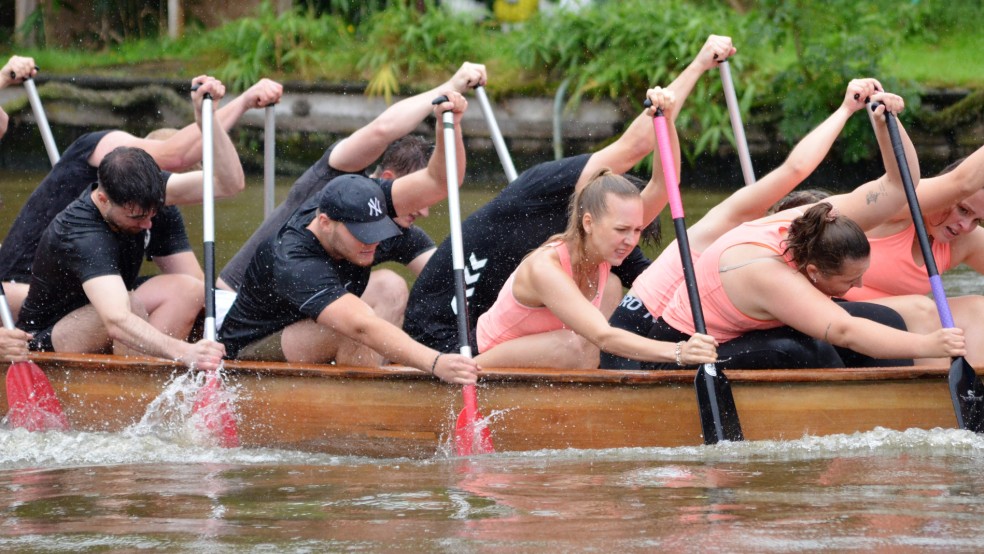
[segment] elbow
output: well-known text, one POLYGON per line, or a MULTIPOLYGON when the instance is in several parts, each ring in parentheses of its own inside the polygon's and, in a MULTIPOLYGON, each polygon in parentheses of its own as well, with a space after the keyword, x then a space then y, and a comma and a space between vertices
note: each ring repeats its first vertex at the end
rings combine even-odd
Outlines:
POLYGON ((219 187, 216 187, 215 193, 217 198, 226 198, 235 196, 245 190, 245 179, 241 170, 235 175, 221 179, 219 187))

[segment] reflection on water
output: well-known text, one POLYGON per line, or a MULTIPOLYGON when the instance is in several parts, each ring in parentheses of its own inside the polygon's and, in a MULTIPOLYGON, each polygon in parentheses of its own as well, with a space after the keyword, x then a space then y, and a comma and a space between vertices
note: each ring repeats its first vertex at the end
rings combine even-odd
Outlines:
POLYGON ((546 451, 462 459, 438 458, 422 461, 336 457, 270 450, 182 448, 147 436, 0 431, 0 521, 4 530, 0 548, 73 551, 144 548, 267 551, 378 551, 382 550, 453 551, 493 550, 526 551, 699 550, 754 551, 893 549, 976 550, 984 522, 978 515, 984 507, 984 438, 956 430, 894 432, 880 429, 868 433, 778 442, 756 442, 692 448, 546 451))

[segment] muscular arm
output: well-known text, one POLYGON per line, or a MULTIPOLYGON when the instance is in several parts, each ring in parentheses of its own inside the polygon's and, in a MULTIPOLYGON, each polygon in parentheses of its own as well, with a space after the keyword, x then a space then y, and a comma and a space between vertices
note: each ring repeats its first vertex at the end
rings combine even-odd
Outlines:
POLYGON ((477 85, 484 85, 486 81, 486 71, 484 65, 465 62, 449 81, 435 88, 395 103, 371 122, 340 142, 333 150, 328 161, 330 166, 338 170, 350 172, 361 171, 379 158, 390 144, 412 132, 432 111, 431 101, 451 90, 462 94, 477 85))
POLYGON ((984 145, 969 156, 952 171, 935 177, 922 179, 921 185, 917 190, 917 194, 922 211, 926 214, 947 209, 967 197, 984 188, 984 145))
POLYGON ((423 270, 429 260, 436 251, 436 247, 432 247, 417 256, 409 263, 406 266, 416 278, 418 277, 423 270))
MULTIPOLYGON (((443 124, 438 116, 435 150, 425 168, 394 180, 392 189, 393 207, 398 215, 409 214, 428 207, 447 197, 447 182, 443 124)), ((452 91, 446 91, 449 101, 433 108, 436 115, 450 108, 454 114, 456 165, 458 186, 462 183, 465 173, 465 153, 460 125, 461 119, 467 107, 467 102, 462 95, 452 91)))
POLYGON ((186 360, 187 356, 192 353, 193 345, 171 337, 159 331, 148 322, 131 312, 130 297, 123 281, 118 275, 106 275, 87 280, 83 284, 83 288, 90 302, 95 309, 112 340, 118 341, 132 349, 151 356, 177 360, 186 360))
MULTIPOLYGON (((651 112, 645 110, 633 120, 629 127, 618 140, 593 155, 580 176, 577 187, 583 187, 600 168, 607 167, 617 174, 625 173, 652 151, 655 146, 651 112)), ((695 58, 687 67, 667 88, 675 98, 675 104, 666 111, 667 118, 671 121, 675 121, 687 98, 700 76, 709 69, 717 66, 717 62, 726 59, 736 52, 729 37, 711 35, 695 58), (718 58, 714 59, 716 53, 718 58)), ((674 148, 677 168, 679 168, 679 150, 674 129, 671 133, 671 140, 676 144, 674 148)))
MULTIPOLYGON (((391 361, 412 367, 428 373, 440 353, 416 342, 401 329, 376 316, 372 309, 358 297, 352 294, 346 294, 326 307, 318 316, 317 323, 325 327, 332 329, 357 342, 368 346, 391 361)), ((475 366, 470 360, 458 355, 442 355, 436 375, 444 381, 466 384, 475 382, 475 366)))

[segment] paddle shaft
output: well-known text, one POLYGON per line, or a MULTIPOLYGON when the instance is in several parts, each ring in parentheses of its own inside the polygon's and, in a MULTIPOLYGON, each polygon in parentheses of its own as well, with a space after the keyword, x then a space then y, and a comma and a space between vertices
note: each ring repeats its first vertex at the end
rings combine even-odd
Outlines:
POLYGON ((204 339, 216 341, 215 315, 215 288, 214 215, 214 155, 212 98, 210 94, 205 94, 202 102, 203 186, 203 243, 205 287, 205 308, 204 339))
POLYGON ((27 93, 36 120, 52 167, 59 161, 60 155, 47 119, 35 84, 33 78, 29 78, 24 80, 23 84, 27 93))
MULTIPOLYGON (((695 329, 696 333, 707 334, 689 243, 684 213, 666 119, 661 110, 657 109, 653 122, 667 193, 678 244, 695 329)), ((705 443, 712 444, 725 440, 743 440, 740 424, 723 370, 719 370, 712 364, 705 364, 699 368, 695 381, 705 443)))
MULTIPOLYGON (((459 350, 462 355, 472 358, 472 350, 469 339, 468 314, 464 270, 463 237, 462 237, 456 153, 456 138, 453 119, 455 115, 450 110, 442 113, 442 125, 447 183, 449 220, 452 249, 452 265, 455 288, 455 295, 459 350)), ((470 423, 476 421, 477 411, 477 399, 474 385, 464 385, 463 390, 463 410, 466 420, 470 423)), ((440 97, 433 102, 437 103, 446 101, 446 97, 440 97)))
POLYGON ((886 111, 886 124, 898 166, 911 215, 929 279, 933 295, 943 327, 955 327, 940 275, 932 251, 927 232, 904 150, 897 121, 894 115, 886 111))
POLYGON ((756 181, 747 141, 744 130, 736 94, 730 70, 730 63, 726 60, 719 63, 719 68, 723 87, 739 158, 745 185, 751 185, 756 181))
POLYGON ((479 85, 475 87, 476 97, 478 97, 481 108, 487 123, 494 146, 509 182, 513 181, 518 177, 509 153, 506 146, 490 104, 489 100, 485 91, 484 86, 479 85))
POLYGON ((15 328, 14 320, 6 298, 1 285, 0 286, 0 320, 2 320, 2 324, 6 329, 11 330, 15 328))
POLYGON ((274 209, 275 205, 275 157, 276 135, 276 120, 275 105, 269 105, 265 107, 264 141, 264 219, 268 218, 274 209))

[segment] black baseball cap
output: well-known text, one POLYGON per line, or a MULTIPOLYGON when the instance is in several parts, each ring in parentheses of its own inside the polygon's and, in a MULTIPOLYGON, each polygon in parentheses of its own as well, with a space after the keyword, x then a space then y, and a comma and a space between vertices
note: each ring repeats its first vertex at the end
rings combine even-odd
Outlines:
POLYGON ((402 233, 399 228, 388 215, 388 210, 384 194, 380 186, 370 178, 354 174, 346 174, 332 179, 322 190, 319 197, 319 210, 331 219, 343 223, 350 232, 360 241, 366 244, 373 244, 402 233))

